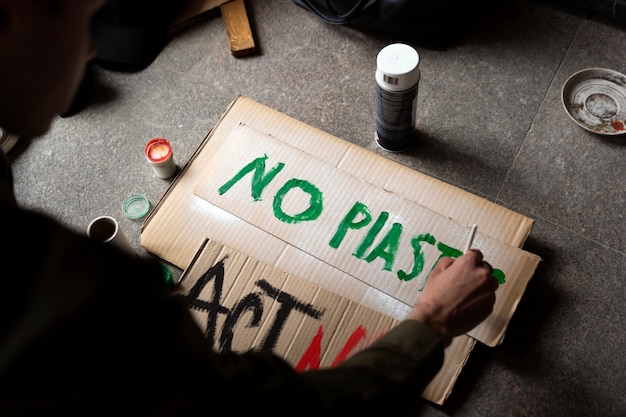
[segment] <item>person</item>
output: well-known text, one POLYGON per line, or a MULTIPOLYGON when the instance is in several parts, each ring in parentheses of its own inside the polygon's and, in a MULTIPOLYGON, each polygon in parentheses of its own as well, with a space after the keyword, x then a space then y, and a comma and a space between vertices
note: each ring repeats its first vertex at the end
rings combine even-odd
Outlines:
MULTIPOLYGON (((283 360, 267 352, 223 353, 214 352, 186 309, 164 284, 158 260, 133 257, 68 229, 44 213, 19 208, 14 195, 10 168, 3 153, 0 168, 0 209, 2 217, 3 267, 0 307, 0 415, 95 415, 116 414, 165 416, 174 415, 209 415, 221 410, 228 415, 388 415, 387 408, 417 398, 442 365, 444 350, 453 338, 472 329, 492 312, 498 285, 491 268, 477 249, 455 259, 441 258, 407 318, 382 337, 333 368, 297 372, 283 360)), ((19 135, 32 137, 46 133, 54 118, 70 105, 94 50, 89 36, 91 18, 104 2, 100 0, 0 0, 0 126, 19 135)))

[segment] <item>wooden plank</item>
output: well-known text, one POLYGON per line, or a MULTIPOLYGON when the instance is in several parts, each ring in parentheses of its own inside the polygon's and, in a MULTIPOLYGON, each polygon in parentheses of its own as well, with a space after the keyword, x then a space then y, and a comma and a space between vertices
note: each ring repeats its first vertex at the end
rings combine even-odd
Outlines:
POLYGON ((239 57, 249 55, 256 52, 255 44, 245 6, 244 0, 232 0, 225 3, 220 6, 229 41, 231 52, 235 57, 239 57))

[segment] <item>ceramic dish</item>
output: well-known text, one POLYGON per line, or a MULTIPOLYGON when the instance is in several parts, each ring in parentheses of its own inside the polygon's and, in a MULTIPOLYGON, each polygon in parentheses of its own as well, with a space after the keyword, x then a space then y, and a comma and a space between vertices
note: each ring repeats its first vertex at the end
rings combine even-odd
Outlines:
POLYGON ((562 88, 562 102, 569 116, 581 127, 591 132, 603 135, 618 135, 626 133, 626 76, 614 70, 601 68, 589 68, 580 71, 569 77, 562 88))

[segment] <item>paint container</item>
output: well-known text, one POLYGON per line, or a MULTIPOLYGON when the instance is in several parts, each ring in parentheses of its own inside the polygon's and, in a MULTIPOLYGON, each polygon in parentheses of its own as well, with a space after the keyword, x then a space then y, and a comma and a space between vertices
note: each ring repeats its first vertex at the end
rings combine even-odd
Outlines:
POLYGON ((173 156, 172 148, 168 140, 163 138, 154 138, 147 143, 144 149, 145 156, 152 167, 156 176, 160 178, 165 179, 172 177, 175 174, 177 167, 174 161, 173 156))
POLYGON ((128 253, 136 256, 136 253, 126 236, 119 226, 118 222, 113 217, 107 216, 100 216, 91 221, 87 228, 87 234, 90 238, 108 244, 112 245, 128 253))
POLYGON ((377 67, 375 75, 376 83, 376 126, 375 139, 378 145, 385 150, 392 152, 401 152, 410 148, 415 143, 415 129, 418 89, 420 77, 419 62, 419 55, 413 47, 402 43, 396 43, 387 46, 381 50, 377 56, 377 67))
POLYGON ((150 204, 148 200, 144 195, 140 194, 134 194, 124 199, 122 206, 122 210, 127 217, 133 220, 141 219, 146 216, 150 209, 150 204))

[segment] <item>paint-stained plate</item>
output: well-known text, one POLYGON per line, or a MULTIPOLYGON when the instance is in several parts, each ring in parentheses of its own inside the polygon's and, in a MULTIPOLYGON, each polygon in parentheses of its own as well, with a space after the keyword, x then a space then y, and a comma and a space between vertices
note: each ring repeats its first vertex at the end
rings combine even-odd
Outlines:
POLYGON ((620 135, 626 133, 626 76, 614 70, 601 68, 589 68, 577 72, 568 78, 562 89, 562 102, 569 116, 581 127, 591 132, 603 135, 620 135))

